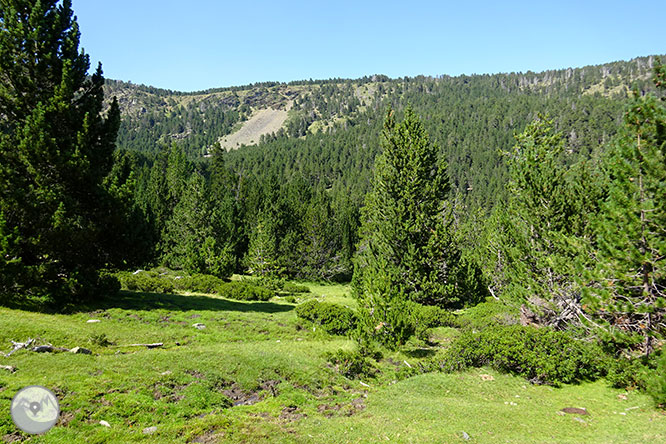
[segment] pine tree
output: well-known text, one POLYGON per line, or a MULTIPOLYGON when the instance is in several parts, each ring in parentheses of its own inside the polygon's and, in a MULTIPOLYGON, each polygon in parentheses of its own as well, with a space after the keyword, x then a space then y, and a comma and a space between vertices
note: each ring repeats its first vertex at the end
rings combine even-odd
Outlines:
MULTIPOLYGON (((632 338, 640 344, 645 355, 649 355, 654 349, 655 340, 666 332, 666 108, 653 96, 640 97, 640 93, 634 92, 634 101, 625 117, 625 127, 611 148, 611 152, 604 167, 608 178, 608 196, 601 206, 599 214, 592 220, 595 233, 594 252, 595 266, 590 270, 586 302, 619 344, 632 344, 632 338)), ((666 76, 666 68, 657 64, 655 79, 657 86, 664 87, 663 80, 666 76)))
POLYGON ((273 278, 279 276, 281 269, 278 263, 278 258, 276 250, 276 238, 271 221, 264 213, 259 215, 258 220, 250 237, 248 251, 245 260, 248 272, 261 278, 273 278))
POLYGON ((201 174, 196 172, 191 175, 186 184, 179 201, 174 209, 172 218, 167 222, 162 249, 165 253, 163 259, 166 265, 193 273, 207 273, 222 277, 228 277, 232 274, 234 265, 234 257, 230 247, 221 247, 214 234, 212 219, 213 212, 210 203, 205 180, 201 174))
POLYGON ((233 253, 233 270, 241 272, 240 258, 242 258, 247 244, 247 231, 243 218, 242 175, 237 176, 226 167, 224 160, 224 152, 218 144, 212 151, 213 157, 210 175, 210 196, 213 213, 212 217, 214 234, 217 243, 233 253))
POLYGON ((510 174, 507 203, 497 207, 487 221, 482 244, 485 249, 485 268, 491 291, 497 296, 518 304, 524 304, 523 313, 530 321, 565 329, 572 324, 580 325, 582 315, 580 290, 575 281, 576 240, 586 232, 590 209, 585 207, 594 193, 592 184, 576 185, 574 170, 566 166, 566 151, 562 134, 555 131, 553 120, 540 116, 516 137, 517 142, 513 149, 505 154, 508 160, 510 174))
POLYGON ((341 268, 339 251, 341 247, 339 237, 335 231, 335 220, 328 195, 320 192, 309 204, 302 219, 303 237, 298 249, 300 255, 299 270, 303 277, 314 278, 320 280, 330 280, 345 271, 341 268))
POLYGON ((10 261, 20 264, 11 282, 3 284, 0 293, 40 296, 62 303, 96 295, 102 282, 96 270, 108 260, 104 236, 104 220, 114 209, 101 182, 111 167, 116 135, 119 125, 119 111, 115 100, 104 114, 102 65, 89 77, 89 56, 78 50, 80 34, 76 20, 72 15, 71 0, 55 1, 0 0, 0 138, 0 214, 4 214, 6 232, 12 233, 14 246, 10 261))
POLYGON ((409 323, 399 318, 407 301, 449 307, 459 305, 464 297, 458 280, 460 252, 454 243, 452 232, 453 217, 451 205, 448 201, 449 183, 446 163, 438 157, 438 148, 429 139, 423 125, 411 109, 407 109, 403 122, 396 124, 391 109, 386 117, 382 153, 376 161, 372 192, 367 197, 363 215, 361 251, 357 259, 354 278, 361 304, 367 333, 389 346, 400 345, 410 334, 409 323))

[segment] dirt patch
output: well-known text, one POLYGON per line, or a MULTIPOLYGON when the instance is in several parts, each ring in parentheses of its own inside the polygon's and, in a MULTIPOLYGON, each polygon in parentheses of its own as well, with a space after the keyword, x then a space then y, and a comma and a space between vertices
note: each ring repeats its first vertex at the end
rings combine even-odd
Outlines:
POLYGON ((291 405, 292 406, 287 406, 283 408, 279 416, 280 419, 285 421, 292 422, 297 421, 308 416, 304 413, 302 413, 298 407, 291 405))
POLYGON ((57 426, 64 427, 68 425, 74 418, 75 417, 75 413, 70 411, 61 411, 59 417, 58 416, 57 426))
POLYGON ((324 404, 320 404, 317 408, 319 412, 323 414, 324 416, 329 418, 333 416, 343 408, 342 404, 336 403, 337 404, 330 405, 324 404))
POLYGON ((178 402, 186 397, 181 392, 190 385, 188 384, 178 384, 173 381, 163 382, 157 383, 152 386, 153 391, 152 392, 154 400, 159 400, 164 399, 168 402, 178 402))
POLYGON ((185 373, 195 378, 196 379, 202 379, 206 376, 204 374, 195 370, 186 370, 185 373))
POLYGON ((589 414, 587 410, 583 408, 568 407, 566 408, 561 409, 562 412, 570 414, 585 415, 589 415, 589 414))
POLYGON ((280 381, 275 380, 263 381, 259 386, 259 390, 246 390, 242 388, 236 383, 234 383, 220 391, 231 400, 233 406, 252 405, 262 401, 267 393, 274 397, 278 394, 277 386, 279 385, 280 381))
POLYGON ((330 405, 328 404, 320 404, 318 407, 318 411, 326 417, 331 417, 337 415, 351 416, 357 413, 366 408, 365 399, 362 397, 353 400, 348 404, 335 403, 330 405))
POLYGON ((265 391, 271 393, 272 396, 275 397, 278 395, 277 387, 280 383, 280 381, 276 380, 270 380, 261 383, 260 388, 265 391))
POLYGON ((263 399, 258 392, 244 390, 239 386, 235 382, 231 387, 222 391, 223 394, 232 401, 232 406, 251 405, 255 404, 263 399))
POLYGON ((355 399, 351 401, 351 405, 354 410, 361 410, 365 409, 366 405, 365 404, 365 398, 361 397, 355 399))
POLYGON ((190 443, 207 444, 212 444, 220 442, 221 435, 218 434, 214 431, 209 431, 204 434, 197 437, 190 441, 190 443))
POLYGON ((239 130, 220 139, 220 143, 223 148, 229 150, 239 148, 241 144, 248 145, 253 145, 259 143, 261 135, 268 135, 277 132, 288 118, 288 111, 279 109, 267 108, 257 112, 248 120, 243 125, 239 130))
POLYGON ((7 443, 21 442, 29 438, 26 436, 22 436, 19 432, 15 432, 13 433, 4 435, 2 438, 2 442, 7 443))

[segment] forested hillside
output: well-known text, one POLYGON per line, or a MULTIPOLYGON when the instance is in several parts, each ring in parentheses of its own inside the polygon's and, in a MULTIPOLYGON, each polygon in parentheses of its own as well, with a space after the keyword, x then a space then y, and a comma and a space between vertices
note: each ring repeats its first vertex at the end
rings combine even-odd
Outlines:
POLYGON ((566 70, 488 75, 425 77, 394 79, 376 76, 355 80, 334 79, 326 81, 293 82, 289 84, 268 83, 194 93, 181 93, 107 80, 106 98, 118 97, 123 116, 118 141, 118 148, 155 154, 173 143, 181 145, 189 157, 206 156, 223 137, 238 130, 257 111, 267 109, 289 109, 288 118, 280 130, 248 140, 247 145, 257 145, 228 154, 225 158, 231 168, 262 177, 274 174, 288 179, 299 173, 310 182, 329 187, 338 183, 355 194, 367 192, 372 163, 377 153, 383 113, 389 105, 399 111, 409 103, 423 119, 427 129, 449 162, 454 189, 486 207, 492 206, 506 179, 506 170, 499 154, 512 146, 515 135, 540 113, 551 116, 558 130, 566 135, 572 162, 580 156, 587 156, 615 134, 627 98, 633 86, 644 94, 653 88, 649 78, 653 57, 566 70))
POLYGON ((560 160, 569 166, 602 150, 617 132, 633 89, 641 96, 655 89, 650 79, 654 56, 597 66, 536 73, 390 79, 381 75, 361 79, 296 82, 288 84, 268 83, 192 93, 181 93, 109 80, 105 87, 107 100, 116 97, 122 114, 114 170, 107 180, 122 197, 134 221, 118 244, 128 244, 125 263, 139 264, 155 260, 182 267, 183 256, 194 256, 192 270, 204 271, 222 267, 230 271, 248 270, 258 239, 268 242, 274 268, 287 276, 350 279, 360 222, 360 209, 369 190, 382 129, 383 115, 390 106, 399 118, 407 105, 411 106, 447 163, 452 195, 458 206, 456 224, 466 220, 473 214, 485 216, 506 193, 508 170, 504 155, 515 143, 515 136, 539 115, 550 116, 556 131, 562 134, 567 148, 560 160), (241 133, 243 125, 267 109, 288 114, 280 130, 259 136, 255 144, 228 151, 223 146, 227 136, 241 133), (202 199, 209 202, 194 220, 183 220, 202 199), (176 220, 194 225, 188 230, 173 228, 176 220), (206 253, 193 249, 205 239, 209 239, 206 253))

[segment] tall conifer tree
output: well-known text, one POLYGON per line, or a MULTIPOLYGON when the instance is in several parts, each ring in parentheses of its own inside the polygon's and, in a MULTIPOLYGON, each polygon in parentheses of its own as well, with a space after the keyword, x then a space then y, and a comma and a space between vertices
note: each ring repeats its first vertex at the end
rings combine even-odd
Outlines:
POLYGON ((79 50, 79 28, 72 12, 70 0, 0 0, 0 214, 4 220, 2 232, 12 234, 11 253, 2 260, 20 264, 11 280, 3 285, 0 293, 48 296, 62 303, 96 294, 100 281, 96 270, 107 260, 103 235, 104 220, 112 209, 101 181, 111 168, 116 133, 119 126, 119 111, 115 100, 107 112, 103 113, 103 79, 101 65, 92 76, 88 76, 89 56, 79 50))
POLYGON ((363 218, 361 251, 358 257, 354 277, 363 308, 366 328, 375 338, 390 346, 402 343, 412 333, 409 322, 405 320, 410 302, 449 307, 458 305, 463 297, 459 279, 460 252, 454 242, 452 230, 453 216, 448 197, 450 187, 446 163, 438 155, 438 147, 430 141, 423 125, 411 109, 407 109, 404 120, 397 125, 390 109, 384 125, 383 152, 376 160, 372 192, 367 197, 363 218))
MULTIPOLYGON (((622 338, 619 343, 631 343, 631 336, 640 341, 644 355, 649 355, 654 349, 655 339, 666 333, 666 108, 653 96, 642 97, 635 91, 634 102, 625 117, 625 126, 620 136, 611 147, 611 152, 605 165, 608 181, 608 196, 601 206, 599 214, 592 220, 595 229, 594 266, 589 277, 586 302, 614 336, 622 338)), ((658 64, 655 70, 655 84, 661 88, 665 87, 666 69, 658 64)))

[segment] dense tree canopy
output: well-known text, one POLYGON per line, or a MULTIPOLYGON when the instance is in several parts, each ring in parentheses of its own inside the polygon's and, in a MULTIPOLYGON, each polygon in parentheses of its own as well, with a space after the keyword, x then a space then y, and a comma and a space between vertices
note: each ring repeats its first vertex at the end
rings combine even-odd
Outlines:
POLYGON ((119 110, 115 102, 103 113, 103 80, 101 67, 88 77, 89 57, 79 50, 79 30, 71 9, 71 1, 46 1, 2 0, 0 4, 0 146, 0 211, 2 223, 3 253, 0 265, 11 276, 4 278, 0 292, 9 297, 23 293, 49 297, 60 302, 92 296, 100 281, 96 270, 109 260, 107 221, 112 208, 110 198, 102 183, 112 166, 115 139, 120 121, 119 110))

